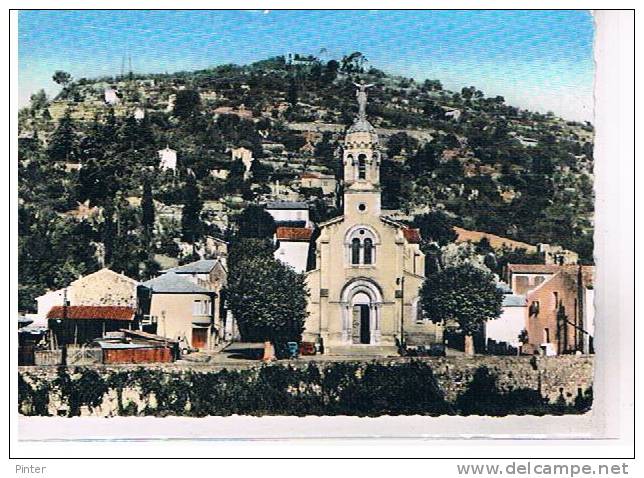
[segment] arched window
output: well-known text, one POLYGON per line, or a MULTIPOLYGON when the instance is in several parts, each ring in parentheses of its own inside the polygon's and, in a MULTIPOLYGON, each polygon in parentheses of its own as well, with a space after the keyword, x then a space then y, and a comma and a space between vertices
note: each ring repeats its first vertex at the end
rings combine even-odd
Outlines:
POLYGON ((372 262, 372 257, 373 243, 372 239, 368 238, 367 237, 364 241, 363 252, 363 263, 366 264, 371 264, 372 262))
POLYGON ((366 179, 366 157, 364 154, 360 154, 358 158, 358 180, 362 180, 366 179))
POLYGON ((354 238, 351 242, 351 263, 354 264, 359 264, 360 262, 360 239, 356 238, 354 238))

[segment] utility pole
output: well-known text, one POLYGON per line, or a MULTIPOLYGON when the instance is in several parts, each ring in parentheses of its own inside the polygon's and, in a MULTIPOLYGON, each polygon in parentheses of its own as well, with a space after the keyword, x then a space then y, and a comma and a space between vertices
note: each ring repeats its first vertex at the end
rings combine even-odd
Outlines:
POLYGON ((406 350, 405 349, 404 326, 404 282, 405 276, 401 276, 399 281, 401 290, 400 297, 401 301, 400 312, 400 331, 401 335, 400 340, 401 355, 405 355, 406 350))

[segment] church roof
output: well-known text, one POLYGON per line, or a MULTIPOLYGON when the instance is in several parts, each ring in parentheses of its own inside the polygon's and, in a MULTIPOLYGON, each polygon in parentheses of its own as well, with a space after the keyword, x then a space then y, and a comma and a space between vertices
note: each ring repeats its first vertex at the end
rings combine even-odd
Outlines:
POLYGON ((376 134, 376 130, 366 119, 362 118, 357 118, 354 122, 347 130, 347 134, 361 132, 366 132, 376 134))

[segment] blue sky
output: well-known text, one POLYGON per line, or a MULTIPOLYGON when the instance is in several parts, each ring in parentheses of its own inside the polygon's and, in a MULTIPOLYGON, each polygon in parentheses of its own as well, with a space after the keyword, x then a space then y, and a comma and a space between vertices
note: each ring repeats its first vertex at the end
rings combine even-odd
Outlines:
POLYGON ((372 65, 389 72, 421 79, 440 79, 446 88, 456 89, 473 84, 489 95, 503 95, 509 103, 539 111, 553 111, 567 119, 592 120, 593 89, 593 23, 591 13, 584 11, 25 11, 19 13, 19 102, 23 106, 34 91, 43 88, 49 93, 57 92, 50 76, 58 69, 68 71, 76 78, 119 74, 124 54, 131 57, 134 72, 168 72, 203 68, 224 63, 245 63, 288 52, 317 54, 324 47, 328 52, 326 58, 338 58, 353 51, 362 51, 372 65))

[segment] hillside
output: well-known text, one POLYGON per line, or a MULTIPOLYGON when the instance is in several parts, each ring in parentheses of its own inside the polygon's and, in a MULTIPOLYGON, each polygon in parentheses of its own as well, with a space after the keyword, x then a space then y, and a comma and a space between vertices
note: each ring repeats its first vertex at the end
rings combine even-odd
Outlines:
POLYGON ((384 207, 410 217, 431 211, 443 211, 452 224, 533 244, 547 242, 577 251, 586 262, 592 260, 593 170, 593 125, 565 121, 553 115, 530 112, 508 105, 502 97, 489 97, 473 86, 454 92, 443 89, 439 80, 416 81, 369 68, 359 52, 324 63, 311 56, 277 57, 245 66, 225 65, 201 71, 76 80, 61 77, 62 91, 54 100, 37 93, 19 115, 21 284, 32 282, 35 289, 56 285, 59 276, 35 281, 38 260, 47 260, 74 274, 93 267, 97 249, 134 276, 144 276, 155 267, 151 253, 178 256, 174 239, 180 235, 181 208, 192 182, 187 170, 194 172, 202 213, 202 233, 226 235, 230 218, 248 203, 274 199, 311 200, 314 219, 323 220, 336 214, 336 197, 317 188, 300 187, 302 172, 341 176, 338 152, 345 127, 352 121, 356 110, 354 81, 359 78, 376 86, 369 91, 368 117, 377 129, 387 156, 381 167, 384 207), (137 209, 127 205, 143 195, 144 182, 155 197, 156 219, 148 238, 139 233, 142 219, 137 209), (231 148, 247 147, 256 159, 250 179, 244 178, 241 161, 231 159, 231 148), (178 172, 160 171, 157 151, 169 146, 178 153, 178 172), (86 200, 88 210, 95 206, 96 217, 69 213, 86 200), (118 228, 115 242, 105 240, 105 228, 118 228), (40 245, 53 252, 43 259, 33 249, 40 245))

